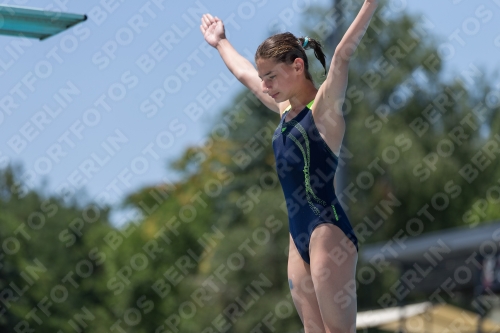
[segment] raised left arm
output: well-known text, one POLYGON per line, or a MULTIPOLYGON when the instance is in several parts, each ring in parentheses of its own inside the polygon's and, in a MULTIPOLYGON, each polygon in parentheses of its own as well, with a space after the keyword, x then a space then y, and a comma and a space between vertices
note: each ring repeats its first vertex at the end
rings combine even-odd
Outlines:
POLYGON ((345 93, 347 85, 348 68, 350 60, 366 31, 372 17, 378 5, 378 0, 365 0, 358 14, 348 29, 336 48, 331 63, 326 79, 319 89, 315 101, 315 118, 320 119, 326 118, 331 122, 339 123, 343 124, 342 105, 345 97, 345 93))
POLYGON ((344 61, 348 62, 355 51, 366 31, 372 17, 378 5, 378 0, 365 0, 358 14, 348 29, 336 48, 334 55, 338 56, 344 61))

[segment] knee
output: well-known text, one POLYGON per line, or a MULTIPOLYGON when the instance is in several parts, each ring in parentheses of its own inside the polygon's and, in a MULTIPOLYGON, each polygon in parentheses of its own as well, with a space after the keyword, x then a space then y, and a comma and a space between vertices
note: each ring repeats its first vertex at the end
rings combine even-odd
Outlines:
POLYGON ((310 319, 303 322, 304 326, 304 332, 307 333, 325 333, 325 327, 323 321, 319 318, 315 320, 314 319, 310 319))
POLYGON ((332 313, 335 315, 325 316, 323 318, 325 327, 332 333, 356 333, 356 323, 357 309, 356 298, 349 295, 347 293, 337 292, 333 297, 334 304, 330 303, 325 306, 324 301, 323 303, 322 311, 332 313))
POLYGON ((329 326, 327 325, 329 333, 356 333, 356 325, 354 324, 352 325, 346 325, 342 326, 342 325, 329 326))

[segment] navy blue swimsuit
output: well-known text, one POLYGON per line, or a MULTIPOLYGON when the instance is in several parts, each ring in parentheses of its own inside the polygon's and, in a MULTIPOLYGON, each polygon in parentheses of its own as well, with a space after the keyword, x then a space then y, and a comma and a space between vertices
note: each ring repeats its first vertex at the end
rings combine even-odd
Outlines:
POLYGON ((288 122, 284 121, 289 108, 284 113, 272 139, 278 176, 285 196, 288 214, 290 234, 301 256, 306 263, 310 264, 309 249, 310 237, 315 227, 322 223, 331 223, 339 227, 352 242, 358 251, 358 241, 349 220, 337 199, 334 190, 333 181, 339 158, 334 154, 320 135, 317 129, 310 109, 314 101, 311 101, 301 112, 288 122))

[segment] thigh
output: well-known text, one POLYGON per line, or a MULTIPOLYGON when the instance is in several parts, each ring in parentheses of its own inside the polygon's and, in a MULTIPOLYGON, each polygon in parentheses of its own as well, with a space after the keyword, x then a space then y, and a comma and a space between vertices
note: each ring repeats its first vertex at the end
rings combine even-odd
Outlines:
POLYGON ((313 280, 315 291, 322 316, 324 325, 327 333, 342 332, 357 332, 355 327, 357 310, 356 287, 355 274, 358 255, 356 251, 342 246, 342 240, 346 237, 343 231, 336 225, 329 223, 324 223, 316 227, 312 233, 309 248, 311 261, 310 262, 311 275, 313 280))
POLYGON ((292 299, 305 329, 305 333, 324 333, 325 331, 313 283, 309 266, 301 257, 295 245, 291 236, 290 237, 290 241, 288 263, 288 280, 292 299))

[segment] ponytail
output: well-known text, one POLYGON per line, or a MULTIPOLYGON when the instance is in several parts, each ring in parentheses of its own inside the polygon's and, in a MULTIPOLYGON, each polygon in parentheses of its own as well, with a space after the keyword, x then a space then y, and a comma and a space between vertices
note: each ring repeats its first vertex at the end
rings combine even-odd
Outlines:
POLYGON ((325 75, 327 74, 326 67, 326 57, 322 49, 322 46, 320 42, 312 38, 305 36, 307 37, 299 37, 298 39, 299 43, 305 50, 309 49, 313 49, 316 57, 321 63, 323 66, 325 70, 325 75))

